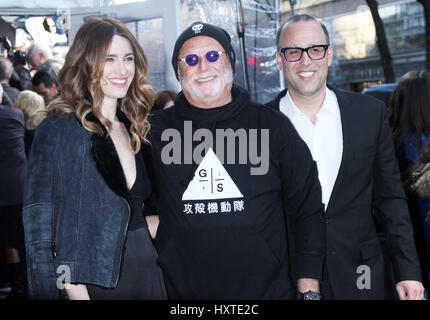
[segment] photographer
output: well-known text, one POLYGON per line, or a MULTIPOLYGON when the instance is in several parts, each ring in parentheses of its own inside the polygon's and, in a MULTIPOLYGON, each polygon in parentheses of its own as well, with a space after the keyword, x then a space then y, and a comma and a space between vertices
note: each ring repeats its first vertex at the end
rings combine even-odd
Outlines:
POLYGON ((12 62, 14 63, 14 68, 10 82, 10 85, 22 91, 27 90, 32 90, 32 77, 29 70, 25 68, 26 60, 27 59, 25 55, 22 51, 18 50, 13 54, 13 58, 12 62))
POLYGON ((11 43, 7 37, 0 35, 0 43, 7 52, 7 57, 13 64, 13 69, 12 74, 9 81, 10 86, 15 88, 21 91, 24 90, 32 90, 32 77, 29 70, 25 66, 27 63, 27 58, 25 54, 20 50, 13 52, 11 43))

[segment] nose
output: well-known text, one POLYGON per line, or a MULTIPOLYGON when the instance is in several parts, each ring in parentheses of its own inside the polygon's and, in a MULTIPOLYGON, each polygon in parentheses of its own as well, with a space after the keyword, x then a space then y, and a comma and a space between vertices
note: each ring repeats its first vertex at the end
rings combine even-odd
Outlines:
POLYGON ((127 69, 124 61, 121 61, 119 58, 116 64, 116 72, 117 70, 118 74, 123 75, 127 73, 127 69))
POLYGON ((204 55, 203 55, 199 57, 198 67, 200 71, 204 71, 208 69, 210 61, 209 63, 204 55))

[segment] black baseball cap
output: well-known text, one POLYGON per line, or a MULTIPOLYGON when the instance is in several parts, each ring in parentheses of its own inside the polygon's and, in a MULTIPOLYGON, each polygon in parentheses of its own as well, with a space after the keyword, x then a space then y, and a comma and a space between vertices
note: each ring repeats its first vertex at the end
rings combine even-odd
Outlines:
POLYGON ((213 38, 219 42, 226 52, 230 62, 232 68, 233 74, 235 70, 235 53, 233 48, 231 44, 231 38, 227 31, 217 26, 201 22, 195 22, 189 27, 183 31, 176 41, 172 57, 172 65, 174 69, 176 77, 179 81, 178 74, 178 55, 181 48, 186 41, 194 37, 201 36, 207 36, 213 38))

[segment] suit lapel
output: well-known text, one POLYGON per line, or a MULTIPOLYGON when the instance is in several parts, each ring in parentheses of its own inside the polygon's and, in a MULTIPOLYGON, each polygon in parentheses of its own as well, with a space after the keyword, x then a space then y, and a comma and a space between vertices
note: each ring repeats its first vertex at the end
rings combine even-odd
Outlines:
POLYGON ((331 195, 326 211, 329 215, 333 207, 333 203, 336 203, 336 198, 341 195, 342 190, 342 186, 346 169, 347 171, 348 163, 353 160, 354 152, 354 116, 352 112, 349 111, 350 107, 354 102, 349 99, 347 95, 340 91, 335 88, 329 86, 329 89, 333 90, 336 95, 338 102, 340 111, 343 139, 343 149, 341 162, 337 177, 331 195))

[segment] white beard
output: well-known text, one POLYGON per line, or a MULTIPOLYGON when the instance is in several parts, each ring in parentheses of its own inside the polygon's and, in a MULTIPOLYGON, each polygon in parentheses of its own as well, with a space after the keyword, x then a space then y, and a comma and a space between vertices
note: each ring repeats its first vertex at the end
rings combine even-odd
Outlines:
POLYGON ((220 94, 223 88, 227 85, 233 82, 233 74, 231 68, 226 67, 221 78, 218 73, 213 72, 209 72, 201 74, 194 76, 191 82, 190 86, 189 81, 185 81, 181 75, 180 77, 180 84, 183 90, 183 91, 192 92, 196 96, 202 99, 215 97, 220 94), (204 78, 214 76, 220 77, 213 83, 210 84, 212 88, 209 93, 202 92, 208 89, 204 87, 200 88, 192 84, 197 78, 204 78))

